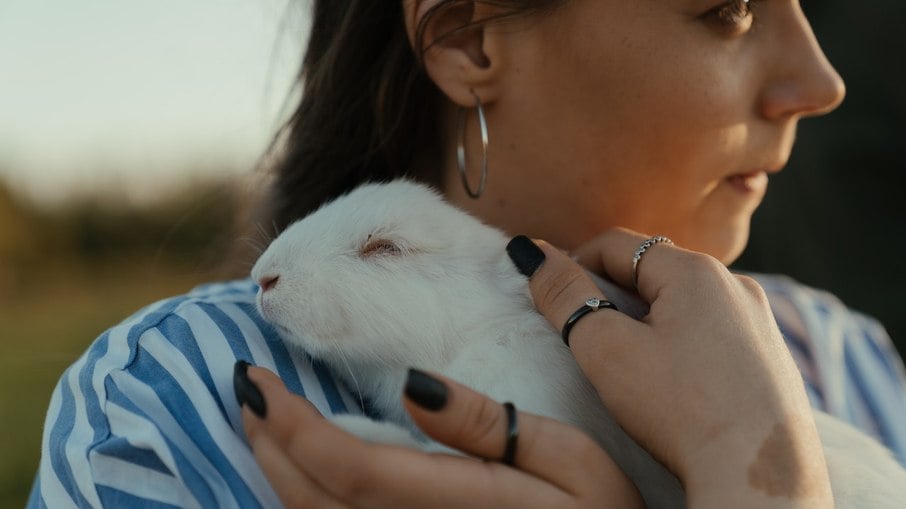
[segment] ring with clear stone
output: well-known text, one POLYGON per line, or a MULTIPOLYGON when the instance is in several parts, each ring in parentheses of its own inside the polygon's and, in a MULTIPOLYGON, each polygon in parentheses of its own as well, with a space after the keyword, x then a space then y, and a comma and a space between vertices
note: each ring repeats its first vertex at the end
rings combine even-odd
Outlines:
POLYGON ((589 313, 602 309, 609 309, 618 310, 616 306, 611 302, 607 300, 595 297, 591 297, 578 309, 569 317, 563 327, 561 336, 564 343, 569 348, 569 334, 574 325, 584 316, 589 313))

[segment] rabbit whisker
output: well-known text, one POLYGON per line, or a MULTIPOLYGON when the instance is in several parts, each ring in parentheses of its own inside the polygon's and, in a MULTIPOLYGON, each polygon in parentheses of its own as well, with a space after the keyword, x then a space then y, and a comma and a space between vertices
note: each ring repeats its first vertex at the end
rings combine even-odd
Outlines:
POLYGON ((360 385, 354 371, 349 364, 348 359, 344 351, 335 343, 331 343, 333 349, 338 353, 341 360, 353 383, 356 395, 358 396, 360 406, 364 411, 365 406, 360 385))

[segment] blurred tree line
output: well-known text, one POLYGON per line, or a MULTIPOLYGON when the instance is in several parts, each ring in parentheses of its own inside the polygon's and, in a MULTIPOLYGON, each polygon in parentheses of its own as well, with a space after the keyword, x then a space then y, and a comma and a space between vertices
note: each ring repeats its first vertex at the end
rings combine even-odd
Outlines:
POLYGON ((900 302, 906 280, 906 207, 903 195, 906 167, 906 65, 903 55, 902 23, 906 20, 906 2, 891 0, 861 2, 837 1, 803 2, 803 7, 827 56, 847 83, 847 96, 840 108, 828 116, 801 122, 799 138, 788 167, 773 179, 765 202, 754 217, 751 245, 736 266, 744 269, 788 274, 807 284, 830 290, 850 306, 878 318, 887 327, 902 354, 906 352, 906 315, 900 302))
MULTIPOLYGON (((18 197, 0 181, 0 301, 44 290, 41 283, 73 273, 92 274, 141 263, 156 265, 170 273, 175 268, 191 274, 212 276, 231 271, 227 263, 235 249, 236 220, 242 199, 237 183, 214 181, 186 186, 183 191, 145 205, 137 205, 104 196, 85 197, 53 208, 38 207, 18 197)), ((123 279, 131 276, 123 273, 123 279)))

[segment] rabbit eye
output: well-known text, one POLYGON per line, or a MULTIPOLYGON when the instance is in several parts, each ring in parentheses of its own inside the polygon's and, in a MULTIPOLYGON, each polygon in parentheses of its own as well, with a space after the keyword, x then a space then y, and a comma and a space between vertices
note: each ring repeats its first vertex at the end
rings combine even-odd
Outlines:
POLYGON ((370 235, 365 244, 361 250, 361 256, 365 258, 384 255, 397 255, 402 254, 402 249, 395 243, 389 240, 377 238, 372 238, 370 235))

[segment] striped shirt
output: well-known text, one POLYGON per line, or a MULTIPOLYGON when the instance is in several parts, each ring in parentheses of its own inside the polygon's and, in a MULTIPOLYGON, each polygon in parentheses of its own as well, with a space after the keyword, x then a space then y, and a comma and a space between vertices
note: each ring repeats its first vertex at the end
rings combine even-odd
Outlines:
MULTIPOLYGON (((257 465, 241 431, 240 411, 232 386, 233 364, 240 358, 278 373, 290 390, 308 398, 324 415, 362 411, 357 398, 339 382, 325 366, 299 355, 290 355, 274 329, 262 320, 255 308, 256 285, 245 280, 203 286, 188 294, 150 305, 102 335, 62 376, 52 396, 46 418, 39 471, 27 507, 214 507, 235 508, 276 507, 282 506, 257 465)), ((885 443, 906 465, 906 378, 902 364, 883 329, 875 321, 850 311, 830 295, 772 276, 758 276, 770 296, 780 327, 801 370, 813 405, 849 421, 885 443)))

